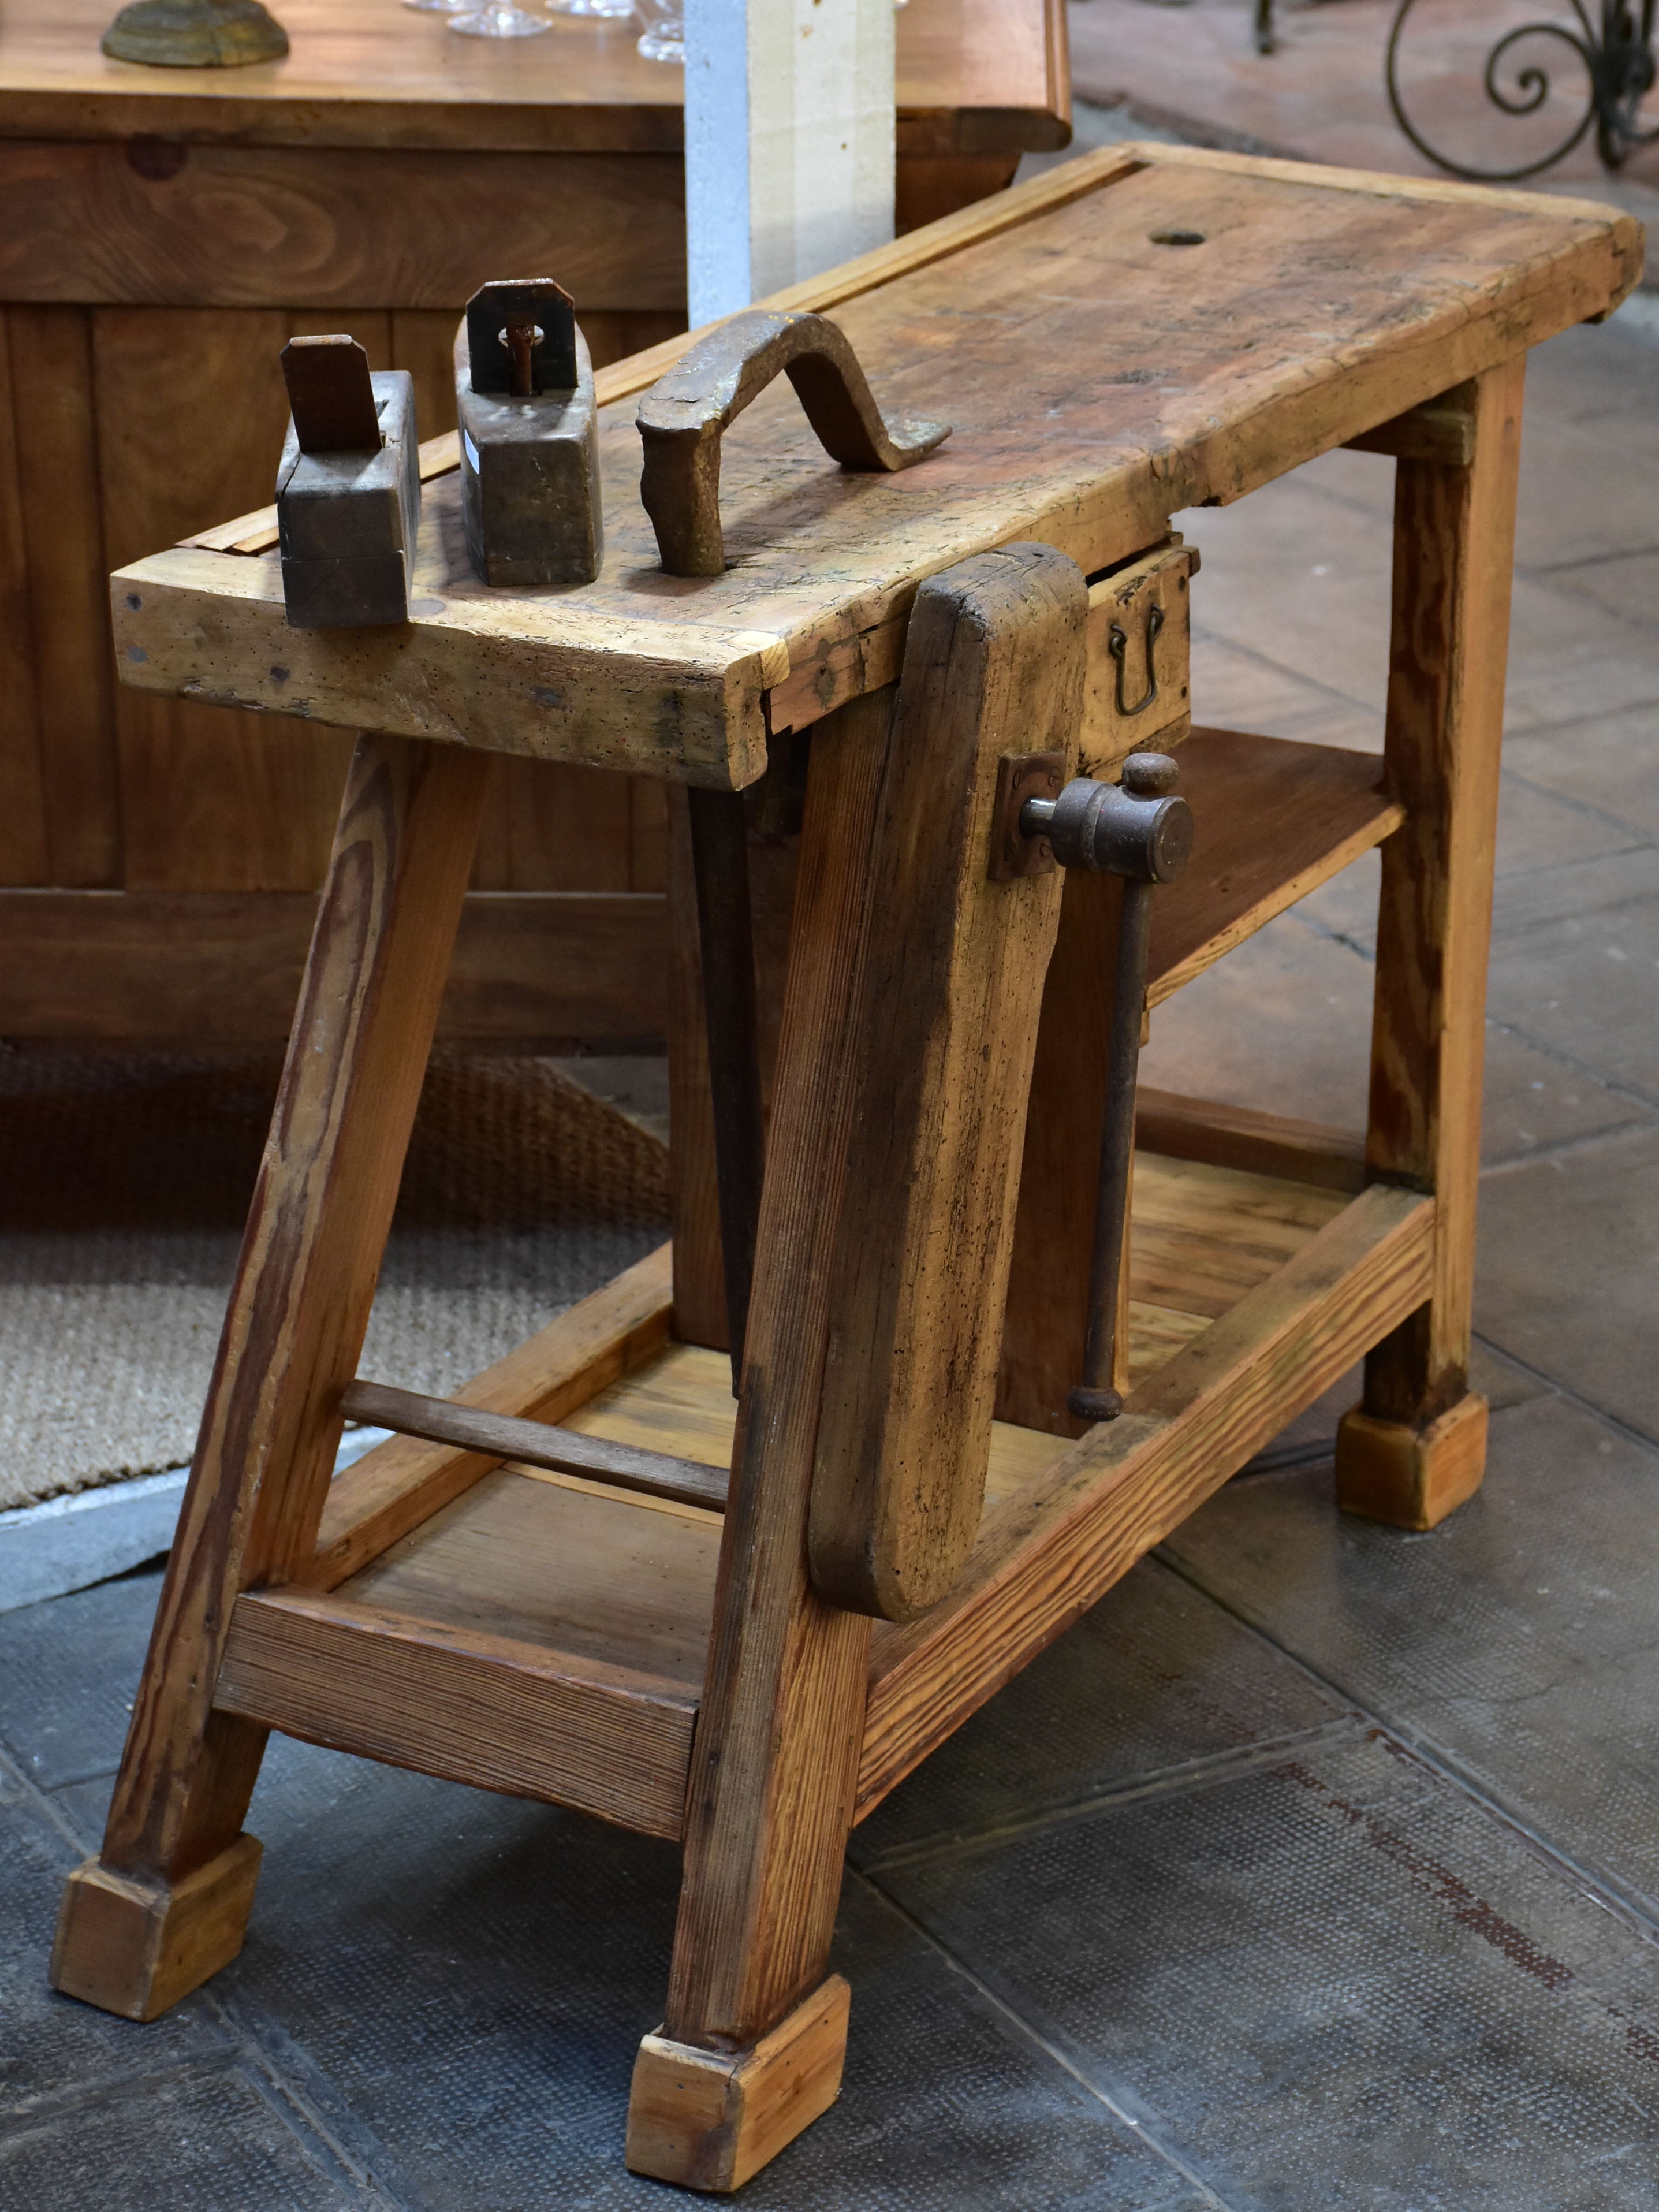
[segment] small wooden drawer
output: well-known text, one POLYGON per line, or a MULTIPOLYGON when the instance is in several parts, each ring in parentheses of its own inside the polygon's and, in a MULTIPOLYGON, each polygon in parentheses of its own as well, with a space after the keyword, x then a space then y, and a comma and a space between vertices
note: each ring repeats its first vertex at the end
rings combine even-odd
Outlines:
POLYGON ((1170 747, 1185 737, 1189 728, 1189 578, 1199 569, 1198 552, 1175 535, 1164 544, 1133 559, 1091 583, 1086 635, 1087 673, 1079 773, 1093 777, 1110 777, 1124 757, 1135 750, 1170 747))

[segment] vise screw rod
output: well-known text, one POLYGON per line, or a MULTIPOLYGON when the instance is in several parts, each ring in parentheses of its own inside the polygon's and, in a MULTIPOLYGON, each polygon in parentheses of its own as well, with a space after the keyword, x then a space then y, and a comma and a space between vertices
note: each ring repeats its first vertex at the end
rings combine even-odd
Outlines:
POLYGON ((1068 1394, 1068 1409, 1077 1419, 1094 1422, 1115 1419, 1122 1410, 1122 1398, 1111 1384, 1118 1300, 1127 1231, 1139 1046, 1149 957, 1152 890, 1179 874, 1191 851, 1194 821, 1186 800, 1171 795, 1178 769, 1169 756, 1139 752, 1125 761, 1121 787, 1078 778, 1054 799, 1031 799, 1021 809, 1019 829, 1026 836, 1047 836, 1060 865, 1118 875, 1124 882, 1112 993, 1105 1103, 1103 1121, 1083 1376, 1068 1394))

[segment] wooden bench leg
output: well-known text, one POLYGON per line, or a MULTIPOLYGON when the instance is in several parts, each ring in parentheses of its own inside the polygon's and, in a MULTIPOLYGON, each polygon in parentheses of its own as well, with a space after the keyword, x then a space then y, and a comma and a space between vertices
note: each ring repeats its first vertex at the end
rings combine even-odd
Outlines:
POLYGON ((1468 467, 1402 459, 1396 465, 1392 644, 1385 750, 1391 787, 1408 810, 1406 823, 1383 843, 1367 1158, 1370 1176, 1432 1191, 1437 1201, 1431 1297, 1367 1356, 1364 1402, 1340 1425, 1336 1492, 1345 1510, 1407 1528, 1431 1528, 1478 1488, 1485 1467, 1486 1405, 1468 1389, 1484 1044, 1484 1020, 1524 356, 1521 355, 1459 390, 1474 418, 1474 456, 1468 467))
POLYGON ((339 1395, 356 1371, 465 889, 488 777, 489 757, 390 738, 364 737, 354 756, 270 1132, 258 1178, 192 1468, 100 1856, 69 1879, 50 1973, 57 1989, 131 2019, 151 2019, 234 1957, 240 1947, 258 1867, 259 1845, 240 1830, 264 1750, 265 1730, 211 1707, 236 1593, 298 1574, 313 1556, 341 1429, 339 1395))
MULTIPOLYGON (((943 963, 963 909, 981 895, 990 857, 996 729, 1015 716, 1008 653, 986 648, 988 606, 1032 605, 1057 563, 1073 588, 1079 641, 1085 606, 1080 576, 1047 548, 1012 548, 975 564, 981 598, 913 617, 904 708, 896 715, 890 690, 849 704, 814 732, 735 1452, 709 1654, 688 1786, 684 1875, 665 2024, 640 2047, 630 2100, 626 2160, 635 2171, 705 2191, 734 2191, 834 2100, 840 2081, 848 1995, 827 1967, 862 1740, 871 1620, 817 1595, 808 1563, 813 1484, 830 1359, 848 1353, 830 1327, 840 1261, 857 1244, 883 1280, 936 1246, 945 1226, 933 1200, 923 1220, 871 1227, 867 1191, 853 1184, 862 1087, 899 1015, 892 991, 923 988, 916 974, 885 980, 894 944, 914 946, 918 966, 943 963), (936 848, 963 838, 972 859, 942 867, 936 848), (951 726, 935 726, 923 702, 938 694, 951 726)), ((990 985, 975 969, 971 1004, 940 990, 928 969, 940 1032, 924 1040, 929 1066, 970 1030, 975 1055, 986 1052, 990 985)), ((938 1101, 912 1067, 884 1086, 880 1108, 897 1157, 938 1101)), ((1024 1060, 1035 1034, 1041 962, 1030 979, 1024 1060)), ((980 1358, 988 1431, 994 1336, 980 1358)), ((976 1255, 975 1221, 948 1227, 976 1255)), ((1082 664, 1079 642, 1071 719, 1080 714, 1082 664)), ((1042 904, 1051 942, 1059 885, 1042 904)))

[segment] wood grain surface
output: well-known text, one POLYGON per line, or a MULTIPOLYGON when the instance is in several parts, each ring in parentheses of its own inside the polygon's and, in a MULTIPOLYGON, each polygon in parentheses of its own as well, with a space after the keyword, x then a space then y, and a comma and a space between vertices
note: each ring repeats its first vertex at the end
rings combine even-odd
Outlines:
MULTIPOLYGON (((109 59, 98 48, 111 13, 102 0, 9 0, 0 31, 0 134, 63 139, 130 138, 264 145, 678 154, 681 148, 682 71, 638 58, 636 25, 556 17, 548 33, 528 42, 454 39, 440 15, 390 12, 384 0, 286 0, 280 15, 291 44, 284 61, 224 70, 162 70, 109 59)), ((896 27, 899 156, 989 156, 1064 146, 1069 134, 1070 102, 1064 9, 1060 0, 909 0, 896 27)))
POLYGON ((1383 847, 1366 1161, 1372 1175, 1435 1192, 1438 1209, 1432 1294, 1426 1306, 1367 1359, 1364 1411, 1374 1419, 1425 1425, 1448 1411, 1467 1389, 1485 1035, 1484 1022, 1524 364, 1521 355, 1477 380, 1468 396, 1474 454, 1467 468, 1421 459, 1397 464, 1392 626, 1385 750, 1390 787, 1407 808, 1406 825, 1383 847))
POLYGON ((237 1599, 215 1695, 216 1710, 317 1743, 491 1790, 568 1805, 670 1839, 679 1836, 696 1700, 674 1682, 553 1655, 504 1636, 455 1628, 334 1594, 276 1589, 237 1599))
MULTIPOLYGON (((213 1048, 281 1042, 292 1020, 319 901, 313 892, 82 891, 0 890, 0 1033, 213 1048)), ((466 899, 440 1012, 440 1034, 452 1040, 650 1043, 665 1034, 665 901, 650 894, 551 892, 474 893, 466 899)))
POLYGON ((1083 708, 1087 592, 1077 566, 1044 546, 1018 544, 963 564, 922 586, 912 614, 878 835, 868 860, 869 931, 842 1045, 857 1074, 830 1294, 829 1335, 808 1538, 814 1587, 835 1603, 878 1617, 905 1620, 934 1602, 952 1582, 976 1532, 993 1413, 1000 1319, 1006 1291, 1020 1152, 1045 975, 1059 918, 1063 873, 991 879, 999 758, 1007 753, 1053 750, 1075 763, 1083 708))
MULTIPOLYGON (((429 483, 422 530, 422 594, 443 605, 415 623, 408 651, 430 656, 422 688, 390 684, 373 653, 339 644, 320 660, 281 630, 266 562, 173 552, 126 573, 115 594, 124 672, 142 688, 201 690, 242 705, 279 705, 269 672, 281 641, 292 687, 319 717, 453 738, 457 726, 440 668, 463 664, 478 702, 478 743, 574 757, 708 776, 709 747, 688 728, 678 767, 659 734, 685 663, 661 632, 774 639, 794 671, 904 615, 921 578, 999 542, 1037 537, 1071 554, 1089 574, 1161 540, 1176 508, 1235 497, 1620 299, 1638 272, 1638 228, 1629 218, 1571 201, 1372 179, 1164 147, 1109 150, 1003 195, 995 228, 952 235, 942 259, 868 260, 816 291, 853 286, 836 312, 887 409, 949 418, 953 437, 922 465, 891 477, 847 477, 828 463, 790 393, 773 389, 750 407, 722 470, 726 574, 701 580, 663 578, 637 495, 638 436, 620 398, 601 410, 607 556, 597 583, 579 592, 516 594, 511 608, 485 604, 454 539, 451 483, 429 483), (587 655, 610 659, 625 688, 603 726, 578 676, 587 655), (1206 247, 1172 252, 1152 235, 1172 227, 1202 231, 1206 247), (996 316, 962 317, 963 295, 997 299, 996 316), (1201 318, 1186 311, 1196 285, 1207 304, 1201 318), (562 695, 556 708, 533 701, 537 687, 562 695)), ((761 768, 746 692, 732 694, 726 773, 739 784, 761 768)))
POLYGON ((311 1561, 340 1432, 339 1395, 356 1370, 459 914, 484 789, 484 763, 463 754, 366 737, 354 761, 301 1004, 229 1304, 197 1449, 106 1831, 102 1861, 116 1872, 178 1879, 234 1842, 258 1766, 264 1729, 210 1710, 233 1601, 238 1590, 288 1578, 311 1561))

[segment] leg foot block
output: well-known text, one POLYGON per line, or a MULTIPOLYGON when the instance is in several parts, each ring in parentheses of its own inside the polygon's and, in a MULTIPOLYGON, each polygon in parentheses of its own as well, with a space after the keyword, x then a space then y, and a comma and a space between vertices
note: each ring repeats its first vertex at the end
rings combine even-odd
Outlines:
POLYGON ((648 2034, 642 2041, 632 2078, 625 2163, 635 2172, 713 2193, 735 2191, 835 2101, 840 2089, 851 1992, 844 1978, 832 1976, 748 2051, 722 2055, 648 2034))
POLYGON ((89 1859, 70 1877, 63 1898, 50 1970, 50 1982, 58 1990, 125 2018, 145 2022, 156 2017, 236 1956, 241 1948, 262 1851, 258 1840, 245 1834, 202 1867, 174 1884, 145 1882, 111 1872, 96 1858, 89 1859))
POLYGON ((1471 1392, 1425 1428, 1376 1419, 1357 1408, 1344 1416, 1339 1426, 1336 1451, 1337 1501, 1342 1510, 1380 1522, 1419 1531, 1432 1528, 1478 1489, 1484 1474, 1488 1422, 1487 1401, 1471 1392))

